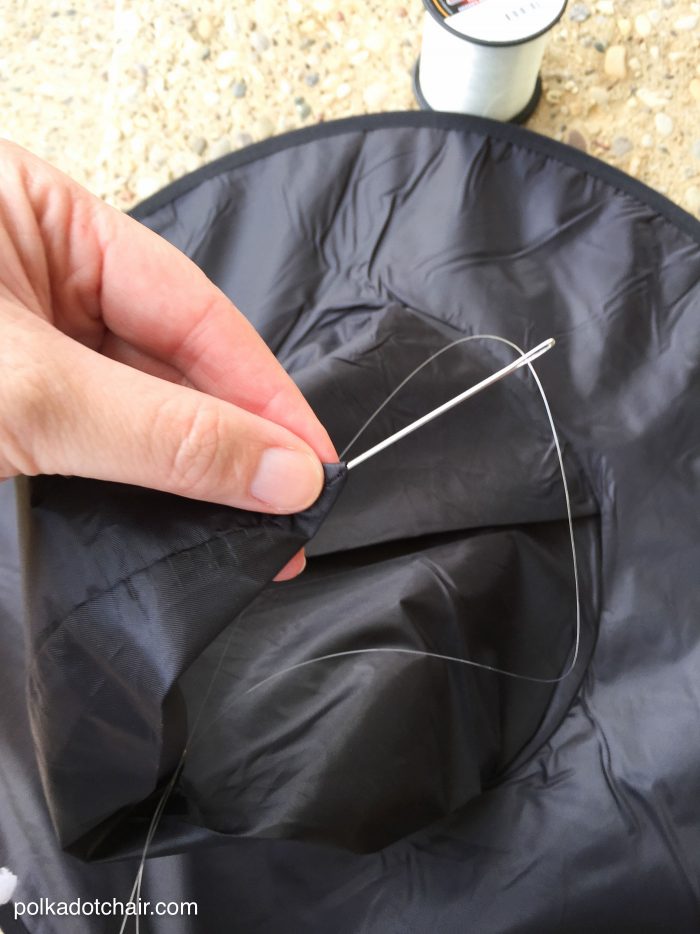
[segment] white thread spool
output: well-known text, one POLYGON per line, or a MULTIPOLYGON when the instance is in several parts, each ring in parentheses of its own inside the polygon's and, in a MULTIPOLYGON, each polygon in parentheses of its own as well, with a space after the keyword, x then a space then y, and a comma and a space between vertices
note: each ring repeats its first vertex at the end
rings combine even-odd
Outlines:
POLYGON ((426 9, 421 54, 414 71, 414 92, 423 109, 466 113, 506 121, 524 121, 536 107, 541 91, 539 71, 546 42, 546 34, 562 15, 568 0, 452 0, 422 0, 426 9))

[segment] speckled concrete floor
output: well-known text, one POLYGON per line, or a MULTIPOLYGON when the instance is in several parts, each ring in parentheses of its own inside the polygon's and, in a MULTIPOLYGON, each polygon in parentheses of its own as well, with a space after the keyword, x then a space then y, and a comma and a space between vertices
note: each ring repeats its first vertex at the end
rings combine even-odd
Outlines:
MULTIPOLYGON (((294 127, 357 113, 416 107, 409 74, 420 48, 422 0, 351 2, 336 0, 168 0, 16 0, 0 14, 0 111, 3 115, 2 134, 39 153, 118 207, 127 208, 170 180, 229 150, 294 127)), ((529 127, 584 148, 656 188, 700 216, 700 3, 683 0, 572 0, 551 35, 542 70, 545 95, 529 127)))

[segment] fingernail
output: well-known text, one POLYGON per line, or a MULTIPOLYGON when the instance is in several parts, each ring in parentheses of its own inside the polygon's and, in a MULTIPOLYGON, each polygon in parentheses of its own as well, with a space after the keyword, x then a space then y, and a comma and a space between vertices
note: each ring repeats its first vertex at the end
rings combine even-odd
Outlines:
POLYGON ((283 513, 297 512, 311 505, 319 496, 323 483, 323 470, 319 461, 310 455, 303 452, 281 448, 269 448, 263 452, 250 487, 251 495, 273 511, 283 513))
POLYGON ((307 562, 305 554, 302 553, 291 560, 273 579, 276 582, 286 582, 298 576, 305 570, 307 562))

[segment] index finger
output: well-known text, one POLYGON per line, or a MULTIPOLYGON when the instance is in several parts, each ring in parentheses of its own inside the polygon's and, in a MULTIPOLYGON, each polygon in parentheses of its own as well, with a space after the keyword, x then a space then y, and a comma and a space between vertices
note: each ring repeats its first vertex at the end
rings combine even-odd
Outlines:
POLYGON ((299 390, 250 323, 233 304, 204 274, 196 265, 170 244, 132 219, 104 207, 109 213, 100 225, 102 256, 101 304, 104 322, 115 334, 176 367, 198 388, 284 426, 308 442, 323 461, 336 461, 337 455, 328 436, 299 390))

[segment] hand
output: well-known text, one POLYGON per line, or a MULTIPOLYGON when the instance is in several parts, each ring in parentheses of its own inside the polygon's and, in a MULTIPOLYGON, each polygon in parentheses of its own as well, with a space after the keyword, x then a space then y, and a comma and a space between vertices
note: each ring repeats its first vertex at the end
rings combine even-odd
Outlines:
MULTIPOLYGON (((0 479, 17 475, 68 474, 141 485, 189 497, 263 512, 290 513, 307 508, 317 497, 324 483, 321 462, 338 460, 331 441, 301 394, 247 320, 189 259, 157 235, 97 199, 64 175, 13 144, 0 141, 0 479)), ((301 551, 276 578, 287 579, 302 571, 305 561, 301 551)))

